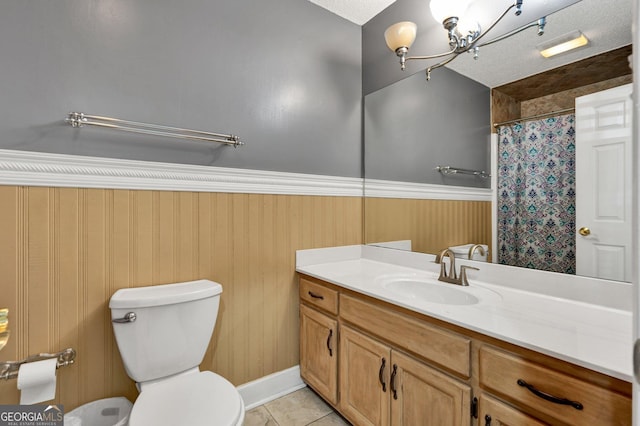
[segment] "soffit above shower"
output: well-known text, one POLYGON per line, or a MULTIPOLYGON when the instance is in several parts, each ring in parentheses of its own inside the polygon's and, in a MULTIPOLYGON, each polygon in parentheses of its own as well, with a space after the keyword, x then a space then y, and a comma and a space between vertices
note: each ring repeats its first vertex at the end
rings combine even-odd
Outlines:
POLYGON ((628 57, 632 51, 632 46, 628 45, 623 47, 592 57, 560 67, 500 86, 493 88, 518 101, 524 101, 596 83, 615 78, 630 75, 632 71, 629 66, 628 57))

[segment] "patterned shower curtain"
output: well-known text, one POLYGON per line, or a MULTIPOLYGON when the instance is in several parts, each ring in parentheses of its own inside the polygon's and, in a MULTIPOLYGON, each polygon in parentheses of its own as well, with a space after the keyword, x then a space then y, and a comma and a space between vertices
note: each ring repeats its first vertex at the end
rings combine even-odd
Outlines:
POLYGON ((571 114, 499 127, 498 169, 498 263, 556 272, 575 274, 575 140, 574 115, 571 114))

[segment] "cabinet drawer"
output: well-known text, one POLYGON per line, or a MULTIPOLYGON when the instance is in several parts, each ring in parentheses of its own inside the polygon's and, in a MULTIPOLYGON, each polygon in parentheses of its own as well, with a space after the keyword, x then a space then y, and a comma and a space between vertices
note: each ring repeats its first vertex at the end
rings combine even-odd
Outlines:
POLYGON ((420 320, 368 303, 347 295, 341 294, 340 298, 341 310, 341 318, 410 352, 443 368, 466 378, 470 377, 470 355, 471 341, 467 338, 439 328, 420 320))
POLYGON ((483 347, 480 351, 479 379, 481 387, 515 404, 569 424, 584 425, 631 425, 631 402, 630 398, 562 373, 489 347, 483 347), (571 405, 564 405, 547 400, 525 387, 522 381, 547 395, 580 403, 583 409, 578 409, 571 405))
POLYGON ((479 424, 491 426, 544 426, 545 424, 489 396, 482 394, 480 398, 479 424))
POLYGON ((334 315, 338 315, 338 292, 301 276, 299 285, 300 291, 300 299, 314 306, 324 310, 334 315))

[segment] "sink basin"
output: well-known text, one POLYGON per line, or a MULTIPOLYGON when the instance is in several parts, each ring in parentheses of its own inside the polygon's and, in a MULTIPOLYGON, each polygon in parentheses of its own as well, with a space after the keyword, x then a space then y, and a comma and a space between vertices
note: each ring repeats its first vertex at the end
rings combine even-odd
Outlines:
POLYGON ((437 283, 419 279, 401 278, 388 281, 382 286, 393 292, 408 298, 420 300, 431 303, 453 305, 471 305, 476 304, 480 301, 479 298, 467 291, 455 287, 451 284, 437 283))

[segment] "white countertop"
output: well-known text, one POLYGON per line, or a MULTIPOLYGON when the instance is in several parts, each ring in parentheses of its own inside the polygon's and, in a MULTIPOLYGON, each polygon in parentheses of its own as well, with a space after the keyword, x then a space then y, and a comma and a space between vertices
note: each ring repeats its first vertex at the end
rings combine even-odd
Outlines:
MULTIPOLYGON (((412 263, 403 259, 404 267, 393 261, 404 255, 396 250, 382 249, 392 253, 387 262, 384 253, 376 251, 373 256, 371 249, 357 249, 363 246, 352 246, 347 248, 307 250, 298 252, 297 271, 354 291, 523 347, 627 381, 632 381, 632 315, 630 311, 538 292, 483 281, 483 272, 469 271, 470 287, 441 284, 475 295, 480 300, 477 304, 457 305, 432 303, 401 294, 388 288, 386 278, 395 277, 437 279, 440 266, 433 263, 433 256, 409 253, 405 256, 424 262, 417 268, 405 266, 412 263)), ((471 262, 476 267, 495 270, 501 266, 471 262)), ((506 274, 512 274, 515 268, 503 268, 506 274)))

